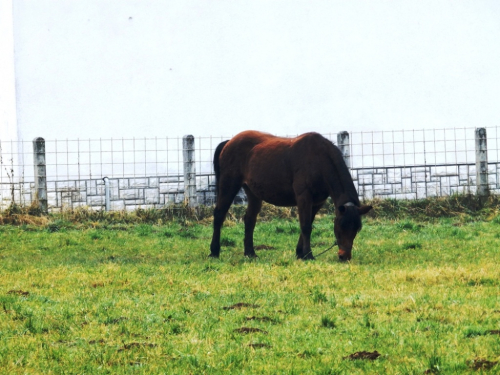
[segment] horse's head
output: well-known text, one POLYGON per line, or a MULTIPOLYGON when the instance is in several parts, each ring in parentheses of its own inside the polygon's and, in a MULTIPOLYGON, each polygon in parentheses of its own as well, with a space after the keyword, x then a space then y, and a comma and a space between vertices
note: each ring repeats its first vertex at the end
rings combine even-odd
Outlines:
POLYGON ((372 210, 372 206, 364 206, 358 207, 352 203, 349 202, 336 208, 336 214, 334 222, 334 231, 339 249, 338 254, 340 261, 347 261, 351 259, 351 254, 354 240, 357 234, 362 228, 361 216, 372 210))

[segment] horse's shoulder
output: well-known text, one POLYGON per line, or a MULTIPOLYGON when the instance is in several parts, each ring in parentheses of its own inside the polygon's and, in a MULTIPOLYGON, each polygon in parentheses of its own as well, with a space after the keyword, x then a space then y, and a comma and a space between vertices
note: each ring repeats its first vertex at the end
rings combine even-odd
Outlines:
POLYGON ((322 135, 316 132, 309 132, 301 135, 296 138, 295 137, 295 142, 298 143, 306 143, 310 144, 312 143, 319 146, 329 147, 333 146, 333 143, 322 135))

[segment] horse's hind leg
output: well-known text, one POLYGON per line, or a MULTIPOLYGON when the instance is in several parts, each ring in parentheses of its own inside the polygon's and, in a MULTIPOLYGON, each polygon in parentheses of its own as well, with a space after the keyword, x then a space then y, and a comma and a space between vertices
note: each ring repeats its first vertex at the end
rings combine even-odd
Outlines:
POLYGON ((213 231, 213 235, 210 247, 211 252, 209 256, 212 257, 218 258, 220 253, 220 240, 221 228, 226 217, 226 215, 235 197, 240 189, 242 184, 234 179, 230 178, 222 178, 219 184, 219 190, 217 193, 217 202, 214 211, 213 231))
POLYGON ((262 200, 258 198, 251 192, 249 188, 245 184, 244 188, 247 196, 248 202, 247 209, 244 218, 245 227, 244 248, 244 255, 248 257, 257 257, 254 249, 253 236, 257 216, 261 209, 262 205, 262 200))
MULTIPOLYGON (((303 249, 304 249, 302 233, 299 236, 298 242, 296 248, 296 254, 297 258, 301 259, 303 256, 303 249)), ((317 205, 319 206, 313 206, 312 211, 311 222, 311 226, 312 224, 318 211, 321 209, 322 205, 317 205)), ((312 252, 310 255, 312 256, 312 252)))

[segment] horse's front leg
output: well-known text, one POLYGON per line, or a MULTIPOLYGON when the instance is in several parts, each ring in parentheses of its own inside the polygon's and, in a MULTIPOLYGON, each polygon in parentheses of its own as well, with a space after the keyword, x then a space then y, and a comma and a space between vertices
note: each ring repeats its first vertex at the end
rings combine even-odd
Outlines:
POLYGON ((313 213, 312 200, 309 194, 304 193, 297 198, 297 203, 301 233, 297 246, 296 251, 296 255, 298 259, 309 260, 314 260, 310 244, 310 238, 312 230, 312 224, 314 217, 313 213))
POLYGON ((250 190, 248 187, 244 186, 245 191, 247 196, 248 203, 246 212, 244 218, 245 229, 244 246, 244 255, 253 258, 257 257, 254 248, 253 236, 256 223, 257 216, 262 206, 262 200, 258 199, 250 190))
MULTIPOLYGON (((303 250, 304 247, 302 238, 302 234, 300 234, 296 248, 296 254, 298 259, 302 258, 303 250)), ((316 215, 323 205, 321 204, 317 206, 313 206, 312 210, 311 225, 312 227, 312 224, 314 221, 316 215)))
POLYGON ((296 256, 299 260, 302 256, 303 246, 302 236, 300 233, 298 241, 296 248, 296 256))

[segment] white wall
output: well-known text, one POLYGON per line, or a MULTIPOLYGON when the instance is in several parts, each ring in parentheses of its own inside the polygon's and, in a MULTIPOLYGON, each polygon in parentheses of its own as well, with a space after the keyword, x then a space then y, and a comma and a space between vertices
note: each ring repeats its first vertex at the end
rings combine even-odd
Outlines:
POLYGON ((0 141, 5 140, 16 140, 18 135, 17 133, 16 110, 14 63, 13 25, 12 14, 12 0, 2 0, 0 3, 0 91, 0 141))
POLYGON ((312 130, 322 132, 491 126, 500 123, 498 99, 500 95, 500 1, 442 0, 384 2, 360 1, 314 1, 173 0, 169 1, 99 0, 72 1, 62 0, 15 0, 14 5, 14 24, 18 122, 24 139, 30 140, 37 136, 58 139, 195 135, 231 135, 245 129, 258 129, 281 134, 294 134, 312 130))
POLYGON ((16 116, 16 103, 15 84, 14 61, 13 27, 12 10, 12 0, 1 0, 0 3, 0 189, 2 188, 1 183, 12 181, 21 173, 18 165, 22 164, 23 157, 20 151, 20 145, 16 142, 20 137, 16 116))

